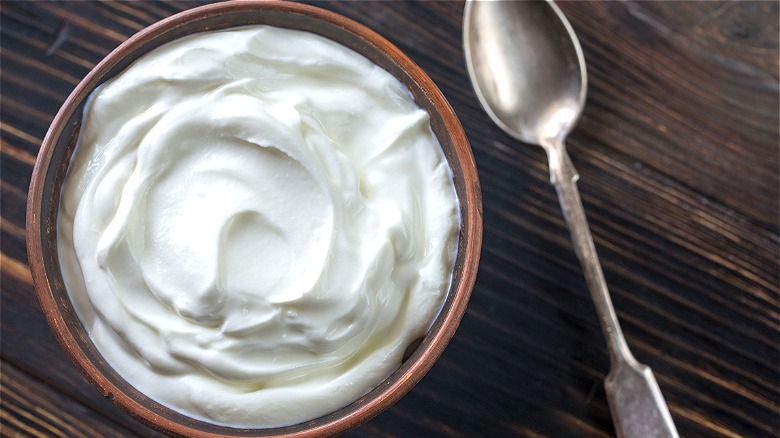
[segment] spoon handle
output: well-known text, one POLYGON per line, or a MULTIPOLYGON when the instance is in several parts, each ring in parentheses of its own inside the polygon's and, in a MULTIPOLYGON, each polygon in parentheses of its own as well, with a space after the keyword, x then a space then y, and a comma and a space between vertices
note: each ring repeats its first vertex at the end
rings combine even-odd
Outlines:
POLYGON ((549 157, 551 180, 557 191, 563 214, 570 230, 573 246, 582 266, 585 278, 597 311, 603 332, 608 342, 611 364, 611 370, 605 381, 605 389, 618 436, 624 438, 679 437, 655 378, 650 368, 637 362, 628 348, 613 307, 576 184, 579 177, 567 153, 562 138, 544 145, 549 157))
POLYGON ((617 367, 613 367, 605 380, 605 388, 617 435, 622 438, 679 438, 678 434, 662 394, 652 371, 648 366, 639 363, 632 359, 620 362, 617 367))

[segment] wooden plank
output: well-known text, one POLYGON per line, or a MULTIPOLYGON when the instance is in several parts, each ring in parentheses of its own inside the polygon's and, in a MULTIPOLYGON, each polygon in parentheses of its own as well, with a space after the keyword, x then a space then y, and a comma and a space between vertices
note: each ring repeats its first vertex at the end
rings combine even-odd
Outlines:
POLYGON ((0 417, 3 421, 2 436, 13 436, 18 433, 23 436, 68 438, 73 437, 124 437, 133 431, 123 429, 117 425, 108 423, 99 414, 50 388, 6 362, 0 360, 0 417))
MULTIPOLYGON (((682 436, 779 436, 780 387, 779 310, 780 197, 778 7, 777 2, 636 2, 560 2, 582 42, 588 64, 590 86, 586 110, 567 144, 581 176, 579 184, 614 301, 628 339, 637 357, 653 367, 682 436)), ((601 383, 609 367, 602 336, 549 179, 543 150, 527 147, 499 131, 482 110, 466 74, 461 46, 462 2, 313 2, 370 26, 399 47, 428 73, 451 102, 469 137, 479 167, 484 199, 485 232, 481 268, 470 307, 453 341, 424 380, 395 406, 346 436, 612 436, 614 432, 601 383)), ((125 415, 84 382, 55 341, 38 306, 26 265, 24 219, 27 188, 34 158, 56 109, 89 68, 139 27, 202 2, 4 2, 0 22, 3 62, 0 110, 1 164, 0 205, 2 364, 2 430, 29 436, 151 436, 155 433, 125 415), (30 391, 6 396, 8 376, 30 391), (30 408, 32 402, 47 406, 43 411, 30 408)))

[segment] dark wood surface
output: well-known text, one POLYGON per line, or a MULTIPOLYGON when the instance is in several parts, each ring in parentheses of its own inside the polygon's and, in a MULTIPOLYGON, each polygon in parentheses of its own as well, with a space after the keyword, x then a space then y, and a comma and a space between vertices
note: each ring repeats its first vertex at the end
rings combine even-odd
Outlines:
MULTIPOLYGON (((586 111, 567 144, 581 176, 580 189, 619 317, 636 357, 653 368, 682 436, 769 437, 780 435, 779 264, 778 2, 674 2, 574 2, 561 5, 579 36, 588 62, 590 86, 586 111)), ((485 234, 480 272, 469 308, 452 342, 429 374, 399 403, 347 436, 614 436, 602 383, 609 363, 600 329, 551 186, 542 149, 524 147, 494 126, 480 107, 467 76, 461 48, 462 2, 348 2, 318 4, 361 22, 389 39, 421 66, 440 87, 460 117, 471 142, 480 172, 484 202, 485 234)), ((200 2, 82 2, 4 1, 1 6, 0 135, 2 142, 0 199, 2 259, 0 429, 3 436, 158 436, 119 410, 82 379, 52 336, 33 291, 25 251, 25 201, 37 150, 55 113, 75 85, 105 54, 142 27, 200 2)))

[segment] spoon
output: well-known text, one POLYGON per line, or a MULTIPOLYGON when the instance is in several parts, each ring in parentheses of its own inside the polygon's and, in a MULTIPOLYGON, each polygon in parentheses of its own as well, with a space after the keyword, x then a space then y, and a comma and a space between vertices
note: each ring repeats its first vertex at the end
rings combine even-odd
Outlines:
POLYGON ((620 328, 599 262, 576 184, 579 177, 566 151, 564 140, 577 121, 584 107, 587 85, 585 64, 581 48, 572 28, 558 7, 551 1, 542 1, 467 1, 464 14, 464 50, 471 81, 484 108, 496 124, 516 139, 543 147, 548 155, 551 180, 556 189, 565 219, 569 227, 575 251, 580 261, 610 351, 611 369, 605 380, 605 388, 617 435, 623 438, 679 437, 651 368, 637 362, 630 351, 620 328))

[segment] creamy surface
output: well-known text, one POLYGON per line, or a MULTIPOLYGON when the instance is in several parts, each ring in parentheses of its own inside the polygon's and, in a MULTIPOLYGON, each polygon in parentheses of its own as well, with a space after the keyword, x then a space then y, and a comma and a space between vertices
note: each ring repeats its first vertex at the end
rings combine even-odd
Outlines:
POLYGON ((152 51, 95 92, 90 98, 62 194, 58 227, 60 261, 66 285, 81 319, 101 354, 125 379, 146 395, 177 411, 212 423, 240 427, 267 427, 294 424, 332 412, 370 391, 400 365, 405 348, 426 332, 441 307, 451 279, 459 220, 451 172, 430 127, 428 114, 415 105, 410 93, 397 79, 352 50, 313 34, 271 27, 255 26, 189 36, 152 51))

